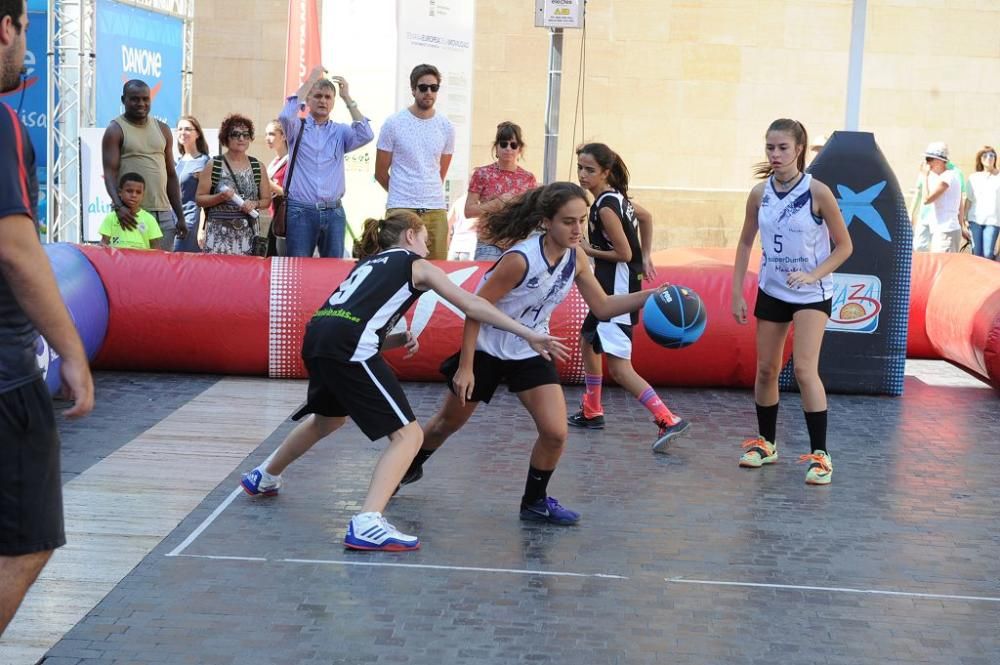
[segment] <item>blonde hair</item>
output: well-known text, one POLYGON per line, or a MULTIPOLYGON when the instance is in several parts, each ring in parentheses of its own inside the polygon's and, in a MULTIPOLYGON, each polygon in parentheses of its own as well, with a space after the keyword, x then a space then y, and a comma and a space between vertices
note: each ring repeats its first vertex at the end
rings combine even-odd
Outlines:
POLYGON ((418 215, 410 211, 398 211, 382 219, 369 218, 365 220, 359 244, 358 258, 361 259, 397 245, 405 232, 410 229, 417 231, 425 225, 418 215))

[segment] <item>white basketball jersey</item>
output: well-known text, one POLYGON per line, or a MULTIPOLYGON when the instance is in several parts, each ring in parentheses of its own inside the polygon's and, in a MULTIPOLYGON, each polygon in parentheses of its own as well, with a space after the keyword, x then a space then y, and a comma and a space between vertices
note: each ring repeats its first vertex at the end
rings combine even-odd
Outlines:
POLYGON ((758 224, 763 251, 759 273, 759 286, 768 295, 788 303, 814 303, 832 297, 832 277, 828 275, 815 283, 794 289, 787 285, 788 275, 793 272, 811 272, 831 254, 829 230, 824 220, 813 214, 810 187, 812 176, 805 173, 799 183, 780 198, 773 185, 773 176, 766 182, 758 213, 758 224))
MULTIPOLYGON (((527 269, 520 283, 495 303, 497 308, 521 324, 543 333, 549 333, 549 322, 552 312, 564 299, 574 283, 576 271, 576 248, 569 248, 555 265, 549 264, 542 247, 544 236, 540 235, 523 240, 507 250, 504 254, 520 253, 527 261, 527 269)), ((478 336, 476 348, 498 358, 512 360, 526 359, 538 355, 523 338, 483 322, 478 336)), ((492 269, 484 275, 477 291, 481 289, 492 273, 492 269)))

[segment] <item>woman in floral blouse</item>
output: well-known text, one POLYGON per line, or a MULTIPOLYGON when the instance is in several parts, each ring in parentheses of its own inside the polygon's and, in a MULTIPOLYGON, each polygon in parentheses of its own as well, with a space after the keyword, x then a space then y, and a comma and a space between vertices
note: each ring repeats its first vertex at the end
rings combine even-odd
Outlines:
MULTIPOLYGON (((464 213, 467 218, 477 218, 487 213, 500 210, 509 201, 538 186, 534 175, 517 164, 521 157, 524 147, 521 128, 512 122, 504 121, 498 125, 493 147, 493 153, 496 158, 495 162, 475 169, 470 180, 464 213)), ((475 260, 495 261, 505 249, 478 241, 475 253, 475 260)))

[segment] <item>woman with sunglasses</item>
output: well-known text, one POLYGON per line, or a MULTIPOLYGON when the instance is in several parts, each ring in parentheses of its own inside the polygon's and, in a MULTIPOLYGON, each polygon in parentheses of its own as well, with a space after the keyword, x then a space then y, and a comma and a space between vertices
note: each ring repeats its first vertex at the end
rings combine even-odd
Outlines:
POLYGON ((206 219, 198 233, 198 243, 207 253, 241 255, 252 255, 259 226, 259 210, 271 204, 270 182, 261 162, 246 153, 254 136, 254 126, 250 119, 238 114, 231 114, 224 119, 219 128, 220 147, 225 146, 224 153, 212 159, 210 169, 211 177, 199 178, 196 200, 206 211, 206 219))
POLYGON ((175 167, 178 179, 182 205, 188 232, 184 238, 177 237, 174 241, 173 252, 200 252, 197 239, 201 217, 201 209, 195 200, 200 174, 209 160, 209 149, 200 124, 194 116, 186 115, 180 118, 177 125, 177 145, 179 157, 176 162, 175 167))
MULTIPOLYGON (((524 149, 521 127, 514 123, 505 120, 498 125, 492 151, 496 161, 490 164, 476 168, 471 177, 464 212, 466 218, 479 218, 491 212, 497 212, 506 204, 521 194, 537 187, 535 176, 518 165, 524 149)), ((477 239, 474 260, 493 261, 498 260, 504 249, 477 239)))
POLYGON ((1000 170, 997 166, 997 152, 992 146, 985 146, 977 152, 975 160, 975 172, 968 177, 968 224, 972 237, 973 254, 992 260, 996 258, 997 239, 1000 234, 1000 170))

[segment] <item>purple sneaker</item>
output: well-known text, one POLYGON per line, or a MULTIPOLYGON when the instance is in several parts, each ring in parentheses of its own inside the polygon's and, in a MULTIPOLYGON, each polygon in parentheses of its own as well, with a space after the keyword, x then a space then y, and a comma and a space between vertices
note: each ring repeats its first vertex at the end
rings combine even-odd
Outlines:
POLYGON ((580 514, 564 507, 553 497, 546 497, 530 504, 522 502, 520 512, 520 519, 526 521, 533 521, 559 525, 574 525, 580 520, 580 514))

